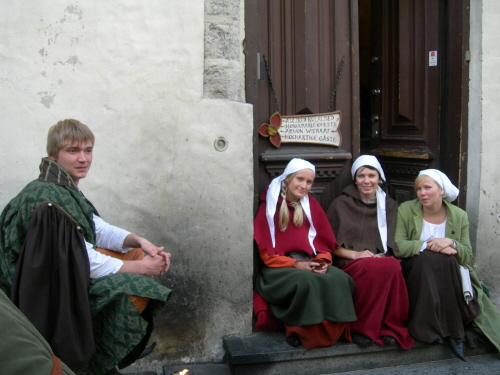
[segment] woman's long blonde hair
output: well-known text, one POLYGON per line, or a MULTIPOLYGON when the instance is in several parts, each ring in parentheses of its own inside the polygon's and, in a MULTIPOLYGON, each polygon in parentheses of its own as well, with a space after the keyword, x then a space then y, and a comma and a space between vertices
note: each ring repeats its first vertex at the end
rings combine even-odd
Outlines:
MULTIPOLYGON (((281 231, 283 232, 287 229, 289 222, 289 210, 287 204, 286 197, 288 189, 288 185, 289 181, 293 179, 296 173, 296 172, 291 174, 284 179, 281 184, 281 193, 282 201, 279 212, 279 226, 281 231)), ((293 222, 296 227, 301 227, 303 223, 303 209, 299 201, 295 202, 291 202, 295 209, 294 212, 293 222)))

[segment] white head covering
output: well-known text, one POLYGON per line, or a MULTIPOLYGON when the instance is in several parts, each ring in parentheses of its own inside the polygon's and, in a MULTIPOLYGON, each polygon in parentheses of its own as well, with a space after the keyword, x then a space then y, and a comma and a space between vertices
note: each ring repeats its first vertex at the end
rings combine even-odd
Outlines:
MULTIPOLYGON (((266 215, 272 240, 273 248, 275 247, 275 235, 274 216, 276 212, 276 207, 278 199, 280 195, 282 181, 289 175, 303 169, 311 169, 315 174, 315 166, 306 160, 295 158, 290 161, 285 169, 283 174, 273 179, 269 186, 266 197, 266 215)), ((309 242, 313 250, 314 254, 316 254, 315 248, 313 242, 316 235, 316 231, 312 222, 311 211, 309 201, 309 196, 306 195, 300 199, 303 210, 307 217, 310 223, 309 234, 309 242)))
POLYGON ((448 177, 442 172, 436 169, 428 169, 420 171, 419 175, 425 175, 430 177, 436 181, 441 187, 444 191, 443 199, 449 202, 453 202, 457 198, 459 194, 459 189, 453 185, 448 177))
MULTIPOLYGON (((376 192, 377 204, 377 222, 380 235, 381 239, 384 249, 384 253, 386 253, 388 249, 387 246, 387 236, 386 203, 386 194, 378 184, 376 192)), ((386 178, 383 170, 378 160, 375 156, 369 155, 360 155, 353 164, 351 168, 351 172, 353 180, 355 180, 356 172, 360 167, 367 166, 374 168, 379 172, 381 180, 385 182, 386 178)))

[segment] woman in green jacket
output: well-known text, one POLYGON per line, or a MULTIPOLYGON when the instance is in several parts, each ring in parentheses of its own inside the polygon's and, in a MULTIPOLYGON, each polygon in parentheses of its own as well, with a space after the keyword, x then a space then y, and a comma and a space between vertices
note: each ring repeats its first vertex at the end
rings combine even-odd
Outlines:
POLYGON ((476 274, 469 264, 472 258, 472 250, 469 238, 469 224, 466 212, 450 203, 456 199, 459 192, 444 173, 434 169, 422 170, 415 181, 415 189, 418 199, 406 202, 399 206, 395 232, 395 240, 398 246, 395 255, 404 259, 402 265, 408 289, 410 304, 408 328, 412 337, 424 342, 436 344, 446 341, 454 355, 465 361, 463 349, 466 327, 474 331, 478 329, 500 350, 500 314, 484 293, 476 274), (462 275, 459 265, 469 270, 472 284, 472 300, 462 287, 462 275))

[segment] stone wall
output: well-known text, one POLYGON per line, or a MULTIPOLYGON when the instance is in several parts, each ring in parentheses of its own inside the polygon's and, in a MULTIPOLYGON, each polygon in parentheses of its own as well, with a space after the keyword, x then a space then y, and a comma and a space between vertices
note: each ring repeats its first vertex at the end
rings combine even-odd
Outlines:
POLYGON ((500 308, 500 275, 498 271, 500 267, 500 203, 498 190, 500 186, 500 160, 498 156, 498 146, 500 142, 500 133, 498 129, 498 103, 500 99, 500 89, 498 85, 500 81, 500 72, 498 68, 500 61, 500 48, 496 39, 500 22, 500 3, 494 0, 483 0, 481 1, 471 1, 471 35, 470 46, 471 50, 469 108, 469 143, 468 166, 468 190, 467 209, 471 224, 471 235, 475 252, 475 266, 482 282, 490 289, 492 301, 500 308))
POLYGON ((225 99, 239 101, 244 101, 244 81, 242 77, 244 58, 242 51, 244 18, 243 13, 244 4, 242 0, 207 0, 205 4, 205 59, 204 92, 205 98, 225 99))
POLYGON ((81 189, 96 206, 105 220, 144 236, 172 253, 172 269, 157 280, 174 290, 173 296, 158 318, 153 338, 158 344, 154 354, 139 362, 136 367, 157 370, 164 364, 220 361, 223 355, 222 336, 234 334, 247 334, 251 331, 253 219, 252 107, 242 102, 244 70, 241 56, 242 22, 240 2, 189 0, 152 1, 106 1, 36 0, 20 1, 4 0, 0 6, 0 67, 2 115, 0 120, 2 168, 0 179, 0 209, 28 182, 37 177, 40 158, 45 155, 45 139, 48 128, 60 119, 75 118, 88 125, 96 135, 93 165, 87 178, 80 183, 81 189), (225 151, 217 151, 215 141, 222 136, 227 142, 225 151))

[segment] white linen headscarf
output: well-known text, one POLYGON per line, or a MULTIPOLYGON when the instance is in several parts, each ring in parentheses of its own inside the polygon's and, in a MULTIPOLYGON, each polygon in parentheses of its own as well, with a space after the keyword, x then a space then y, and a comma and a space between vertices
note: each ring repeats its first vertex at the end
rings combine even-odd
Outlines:
MULTIPOLYGON (((289 162, 282 175, 279 176, 273 179, 269 186, 266 197, 266 215, 271 236, 273 248, 275 247, 275 231, 274 218, 276 211, 277 202, 280 195, 282 182, 287 176, 303 169, 311 169, 315 174, 315 166, 306 160, 295 158, 289 162)), ((309 201, 309 196, 308 194, 303 197, 300 200, 303 210, 309 221, 310 225, 308 237, 309 237, 309 242, 313 250, 316 255, 316 251, 313 242, 316 235, 316 231, 314 227, 311 215, 311 211, 309 201)))
MULTIPOLYGON (((388 236, 387 231, 386 208, 386 194, 380 186, 379 184, 376 191, 377 207, 377 222, 382 244, 384 248, 384 253, 386 253, 388 249, 387 244, 387 238, 388 236)), ((356 172, 360 167, 367 166, 374 168, 379 172, 381 180, 385 182, 386 178, 383 170, 378 160, 375 156, 369 155, 360 155, 353 164, 351 168, 351 172, 353 180, 355 181, 356 172)))
POLYGON ((428 169, 420 171, 419 175, 425 175, 430 177, 436 181, 441 187, 444 191, 443 199, 450 203, 454 201, 458 197, 459 193, 459 189, 453 185, 448 177, 442 172, 436 169, 428 169))

